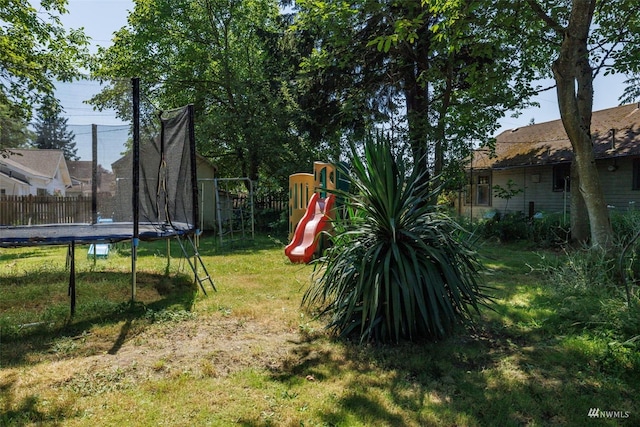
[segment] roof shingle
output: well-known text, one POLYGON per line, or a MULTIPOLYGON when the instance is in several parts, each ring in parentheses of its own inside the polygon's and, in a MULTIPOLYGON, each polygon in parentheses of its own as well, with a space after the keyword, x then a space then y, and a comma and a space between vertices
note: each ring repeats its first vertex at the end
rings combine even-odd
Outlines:
MULTIPOLYGON (((504 131, 496 137, 495 151, 491 153, 486 150, 475 150, 473 159, 472 167, 476 169, 498 169, 569 162, 573 159, 573 151, 561 120, 557 120, 504 131)), ((591 129, 595 159, 605 158, 640 155, 640 109, 638 104, 629 104, 622 106, 593 112, 591 129)))

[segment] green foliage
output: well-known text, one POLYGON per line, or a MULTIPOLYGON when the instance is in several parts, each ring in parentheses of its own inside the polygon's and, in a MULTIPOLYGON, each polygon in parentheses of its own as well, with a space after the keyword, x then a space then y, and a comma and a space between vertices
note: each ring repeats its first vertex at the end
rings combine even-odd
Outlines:
POLYGON ((419 338, 440 339, 450 334, 456 324, 470 322, 472 314, 484 300, 483 288, 476 282, 480 265, 464 231, 456 223, 429 204, 436 194, 429 189, 431 183, 425 182, 423 172, 416 170, 410 175, 403 164, 395 158, 388 142, 375 143, 369 140, 364 147, 364 161, 360 159, 355 148, 352 149, 352 169, 349 174, 352 193, 338 192, 345 202, 347 214, 345 218, 337 221, 333 245, 317 265, 312 286, 305 293, 303 304, 309 307, 320 305, 320 312, 330 316, 328 328, 342 337, 358 336, 361 341, 398 341, 402 339, 414 340, 419 338))
POLYGON ((494 185, 492 188, 494 192, 494 197, 500 198, 506 200, 504 211, 508 211, 508 204, 511 199, 524 191, 522 188, 516 188, 519 186, 511 179, 507 180, 506 188, 499 185, 494 185))
POLYGON ((60 20, 60 15, 66 12, 66 0, 42 1, 38 11, 28 0, 13 0, 0 4, 0 104, 0 157, 6 153, 7 149, 23 146, 31 137, 27 126, 33 111, 33 105, 39 104, 45 96, 53 94, 55 80, 69 81, 78 76, 80 67, 86 62, 88 40, 81 30, 65 31, 60 20))
POLYGON ((480 223, 482 234, 485 238, 497 238, 500 242, 507 243, 529 238, 529 225, 525 216, 520 212, 504 214, 497 213, 491 218, 482 220, 480 223))
POLYGON ((9 105, 0 102, 0 157, 11 148, 17 148, 24 147, 28 141, 32 138, 32 132, 29 130, 28 125, 18 108, 13 108, 9 105))
POLYGON ((86 63, 88 39, 81 30, 65 30, 59 17, 66 12, 67 0, 41 1, 39 9, 35 9, 31 1, 25 0, 14 0, 1 4, 0 9, 0 20, 2 27, 0 34, 0 103, 19 109, 24 117, 28 120, 32 112, 32 106, 39 103, 44 95, 53 94, 55 80, 70 81, 79 75, 80 67, 86 63))
POLYGON ((579 292, 587 291, 591 288, 602 288, 615 286, 616 280, 616 270, 615 259, 603 251, 595 250, 582 249, 578 250, 565 250, 564 257, 556 264, 552 263, 545 265, 547 274, 551 277, 551 283, 554 283, 555 289, 561 291, 566 290, 576 290, 579 292))
POLYGON ((99 108, 114 108, 122 118, 131 112, 128 80, 129 76, 143 76, 140 82, 143 96, 143 123, 157 115, 155 108, 171 108, 190 103, 195 106, 197 151, 215 162, 220 177, 246 176, 255 181, 264 176, 274 177, 282 188, 286 188, 289 175, 306 169, 314 157, 314 149, 306 144, 295 127, 297 107, 290 62, 299 63, 287 48, 288 41, 281 38, 284 30, 277 2, 273 0, 256 0, 225 2, 212 0, 180 2, 169 0, 146 0, 136 2, 127 25, 116 32, 113 45, 106 49, 100 49, 93 62, 92 73, 110 84, 90 101, 99 108))
POLYGON ((61 116, 63 112, 62 108, 54 97, 46 97, 41 105, 37 110, 36 120, 34 124, 34 132, 36 137, 32 144, 35 148, 42 149, 55 149, 63 151, 65 159, 74 161, 79 159, 77 152, 76 143, 74 142, 75 136, 73 132, 67 129, 68 119, 61 116))
POLYGON ((504 112, 520 105, 532 92, 531 84, 532 70, 525 61, 520 61, 519 46, 513 43, 513 35, 498 28, 502 21, 489 2, 425 2, 413 0, 390 2, 323 0, 296 1, 297 12, 294 29, 308 47, 303 51, 301 81, 305 86, 308 111, 318 118, 310 123, 322 125, 319 133, 332 128, 361 135, 381 123, 399 136, 396 143, 409 145, 413 162, 438 174, 460 172, 460 159, 468 158, 473 142, 487 143, 504 112), (435 163, 427 165, 426 158, 433 158, 435 163))
POLYGON ((570 228, 561 215, 557 215, 542 213, 530 219, 525 216, 522 212, 508 213, 503 215, 497 211, 493 217, 480 220, 474 224, 480 235, 488 239, 496 239, 503 243, 513 242, 521 240, 528 240, 536 246, 541 248, 560 247, 568 243, 570 235, 570 228))
POLYGON ((570 226, 564 218, 562 214, 552 214, 542 213, 538 216, 536 216, 529 222, 529 239, 539 247, 544 248, 560 247, 566 245, 570 239, 570 226))
MULTIPOLYGON (((620 279, 617 259, 604 251, 584 249, 566 252, 564 257, 543 262, 542 267, 557 299, 564 302, 559 309, 559 313, 563 319, 564 328, 580 331, 593 338, 604 339, 609 343, 604 353, 599 355, 606 364, 606 359, 614 356, 606 352, 614 352, 616 357, 626 357, 627 350, 633 349, 636 354, 640 349, 640 300, 637 284, 632 285, 631 300, 627 302, 624 289, 620 284, 620 279)), ((562 330, 558 333, 567 333, 569 330, 562 330)), ((636 365, 640 359, 633 361, 636 365)))
POLYGON ((612 226, 616 239, 619 244, 626 244, 636 233, 640 232, 640 210, 633 209, 628 211, 622 212, 614 210, 611 212, 610 217, 612 226))
POLYGON ((255 210, 255 226, 257 231, 268 233, 279 238, 286 238, 288 230, 288 210, 278 210, 270 208, 255 210))
POLYGON ((625 287, 628 304, 631 304, 631 287, 630 283, 635 284, 639 283, 640 273, 640 211, 633 209, 625 212, 612 212, 611 217, 611 222, 619 254, 618 267, 620 277, 625 287))

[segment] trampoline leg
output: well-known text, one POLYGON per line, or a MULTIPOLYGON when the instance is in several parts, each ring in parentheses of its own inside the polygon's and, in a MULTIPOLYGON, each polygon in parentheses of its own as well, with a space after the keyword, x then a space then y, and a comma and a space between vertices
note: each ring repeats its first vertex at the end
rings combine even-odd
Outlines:
POLYGON ((137 251, 139 243, 139 238, 133 238, 132 241, 131 265, 132 269, 131 284, 131 303, 132 307, 135 303, 136 297, 136 285, 137 279, 136 275, 137 261, 137 251))
POLYGON ((75 271, 75 241, 71 241, 69 248, 68 253, 70 261, 70 269, 69 286, 70 306, 71 316, 74 316, 75 312, 76 300, 76 294, 75 271))
POLYGON ((169 275, 170 270, 171 252, 171 247, 170 240, 168 237, 166 240, 166 251, 167 263, 165 271, 165 275, 169 275))

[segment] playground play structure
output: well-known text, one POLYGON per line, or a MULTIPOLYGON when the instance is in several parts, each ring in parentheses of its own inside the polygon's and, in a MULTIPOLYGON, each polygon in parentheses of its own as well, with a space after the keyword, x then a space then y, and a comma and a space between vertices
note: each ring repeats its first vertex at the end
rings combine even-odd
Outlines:
POLYGON ((331 227, 330 222, 334 215, 335 195, 328 192, 336 189, 337 184, 336 167, 332 164, 315 161, 313 174, 307 173, 299 173, 290 175, 289 182, 289 236, 290 242, 285 248, 285 255, 294 263, 308 263, 313 259, 314 255, 322 246, 321 232, 331 227))
MULTIPOLYGON (((69 285, 69 294, 71 301, 71 314, 74 314, 76 302, 75 264, 75 245, 80 244, 92 244, 90 255, 97 256, 100 250, 105 251, 108 244, 127 240, 131 241, 131 301, 136 299, 136 268, 137 250, 140 240, 176 239, 202 290, 206 294, 203 283, 208 282, 215 287, 197 250, 196 238, 199 234, 197 175, 195 165, 195 146, 193 105, 160 114, 160 133, 141 144, 140 130, 139 81, 135 77, 132 81, 133 101, 133 147, 131 159, 129 186, 122 186, 123 194, 116 198, 124 202, 114 204, 112 213, 115 220, 100 220, 97 192, 97 185, 92 186, 92 221, 85 223, 44 224, 38 225, 23 224, 0 226, 0 248, 48 245, 68 245, 67 259, 70 270, 69 285)), ((98 141, 98 132, 94 130, 93 147, 93 163, 94 177, 98 168, 96 156, 98 141)), ((18 213, 15 217, 25 217, 18 213)))

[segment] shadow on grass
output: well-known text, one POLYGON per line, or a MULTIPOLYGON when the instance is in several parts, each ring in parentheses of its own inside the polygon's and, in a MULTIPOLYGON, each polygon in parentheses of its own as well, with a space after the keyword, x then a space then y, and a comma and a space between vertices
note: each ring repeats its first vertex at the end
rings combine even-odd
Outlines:
POLYGON ((46 247, 48 250, 44 248, 39 248, 35 249, 15 251, 10 249, 0 248, 0 262, 6 262, 21 259, 39 257, 50 254, 51 252, 55 252, 58 248, 46 247))
MULTIPOLYGON (((101 283, 85 283, 95 277, 95 273, 82 273, 78 275, 78 287, 80 295, 75 316, 70 318, 67 306, 51 314, 47 319, 32 326, 7 325, 5 319, 0 318, 0 327, 4 326, 0 343, 0 368, 18 367, 33 363, 41 357, 48 358, 53 354, 59 358, 82 356, 104 352, 115 355, 125 342, 149 326, 154 320, 148 313, 156 315, 166 310, 174 311, 181 310, 190 311, 197 294, 197 290, 190 277, 184 275, 168 276, 146 273, 138 273, 138 294, 141 298, 136 304, 123 299, 115 300, 114 288, 122 288, 123 283, 129 283, 131 275, 127 273, 110 273, 100 273, 101 283), (96 325, 120 325, 119 332, 111 344, 107 338, 102 338, 80 350, 74 350, 74 343, 91 336, 90 330, 96 325), (12 333, 7 334, 6 326, 12 329, 12 333)), ((0 426, 24 426, 38 424, 56 424, 68 421, 79 416, 73 401, 67 400, 44 401, 36 394, 17 397, 11 392, 19 379, 17 369, 0 375, 0 426)), ((39 283, 49 283, 58 279, 55 273, 52 278, 41 272, 32 277, 23 278, 27 283, 36 278, 39 283)), ((43 300, 36 304, 47 304, 47 295, 42 295, 43 300)), ((37 316, 35 311, 31 314, 37 316)))
POLYGON ((617 412, 616 418, 598 419, 599 425, 639 425, 640 413, 635 402, 640 389, 640 362, 617 361, 607 354, 607 346, 598 353, 587 344, 582 348, 567 337, 556 333, 565 320, 556 313, 545 309, 552 302, 547 295, 536 295, 528 302, 534 310, 527 314, 522 309, 498 307, 501 320, 487 320, 473 331, 468 331, 438 343, 402 343, 398 345, 374 345, 360 346, 340 341, 329 344, 323 339, 300 341, 291 358, 279 369, 272 372, 272 378, 291 387, 303 387, 299 379, 311 374, 318 382, 342 383, 338 396, 324 396, 325 402, 331 403, 331 410, 318 414, 326 425, 342 425, 347 420, 358 420, 364 425, 481 425, 504 426, 533 425, 564 425, 581 426, 595 421, 587 416, 591 408, 617 412))
MULTIPOLYGON (((56 341, 62 338, 82 336, 89 333, 94 325, 115 325, 123 323, 119 333, 108 352, 114 355, 130 336, 132 323, 136 321, 136 328, 140 328, 148 318, 148 314, 166 311, 190 311, 199 291, 190 276, 179 274, 170 276, 143 272, 137 274, 136 302, 131 301, 131 273, 104 272, 98 273, 84 272, 77 275, 77 299, 75 316, 70 316, 69 298, 64 274, 59 272, 38 272, 20 277, 18 284, 12 287, 18 295, 13 299, 16 304, 20 302, 19 308, 6 307, 0 319, 2 331, 2 341, 0 347, 0 360, 4 366, 17 366, 28 363, 35 355, 55 352, 56 341), (31 288, 25 293, 21 293, 27 286, 31 288)), ((5 289, 5 298, 12 291, 5 289)))
MULTIPOLYGON (((211 257, 228 255, 229 254, 249 254, 264 250, 270 250, 276 247, 280 247, 284 250, 285 242, 267 235, 260 234, 256 234, 254 238, 247 236, 244 238, 231 240, 226 238, 221 242, 217 236, 210 233, 201 236, 198 240, 198 251, 201 256, 211 257)), ((138 257, 144 257, 157 256, 166 257, 167 251, 167 240, 157 240, 155 241, 141 241, 138 250, 138 257)), ((182 258, 184 255, 179 244, 176 239, 170 239, 170 253, 172 258, 182 258)), ((130 256, 131 252, 130 245, 122 244, 117 244, 115 247, 122 256, 130 256)), ((188 245, 186 240, 182 241, 188 245)))
MULTIPOLYGON (((44 402, 36 395, 28 395, 22 399, 18 406, 14 409, 0 412, 0 425, 5 426, 20 427, 24 426, 56 424, 65 421, 69 420, 80 415, 76 411, 72 409, 73 405, 69 402, 59 403, 44 402), (44 411, 42 409, 43 405, 48 408, 44 411)), ((12 402, 3 402, 6 407, 12 402)))

